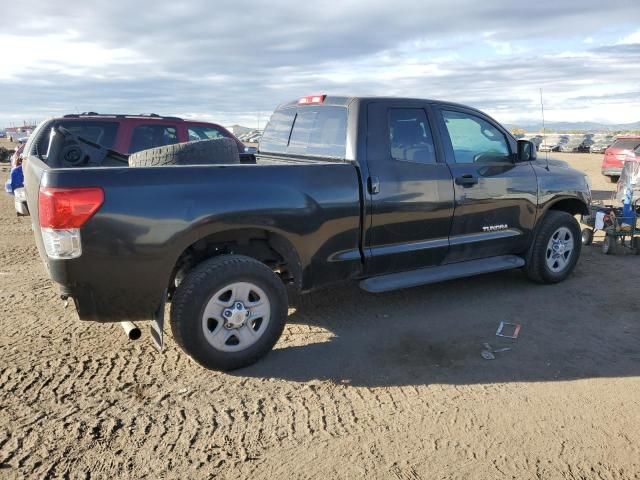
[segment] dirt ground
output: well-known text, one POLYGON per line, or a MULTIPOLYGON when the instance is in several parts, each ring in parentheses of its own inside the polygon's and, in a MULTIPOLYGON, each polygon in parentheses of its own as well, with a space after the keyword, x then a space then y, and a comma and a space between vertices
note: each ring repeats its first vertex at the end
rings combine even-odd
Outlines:
MULTIPOLYGON (((169 333, 164 354, 154 352, 145 327, 142 341, 128 342, 119 326, 79 322, 72 307, 66 309, 46 276, 34 244, 29 219, 14 217, 12 197, 2 194, 0 200, 0 478, 306 478, 433 479, 460 478, 619 479, 640 478, 640 319, 637 288, 640 256, 604 256, 597 236, 595 246, 586 247, 573 277, 555 287, 532 284, 517 270, 381 295, 364 294, 356 286, 318 293, 290 316, 290 322, 275 351, 257 365, 227 375, 199 367, 177 348, 169 333), (517 341, 497 339, 495 332, 500 320, 523 324, 517 341), (484 342, 513 348, 488 361, 479 356, 484 342)), ((554 155, 589 173, 597 195, 606 196, 612 186, 599 174, 600 155, 554 155)), ((3 163, 0 170, 3 183, 8 170, 3 163)))

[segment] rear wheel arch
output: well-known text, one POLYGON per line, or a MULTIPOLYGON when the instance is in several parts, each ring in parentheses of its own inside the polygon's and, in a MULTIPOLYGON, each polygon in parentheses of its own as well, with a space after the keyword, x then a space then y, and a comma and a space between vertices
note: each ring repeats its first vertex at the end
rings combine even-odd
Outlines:
POLYGON ((169 282, 169 292, 171 293, 188 272, 204 261, 217 256, 237 254, 253 258, 265 264, 277 273, 285 284, 297 292, 301 290, 302 284, 302 263, 296 248, 285 236, 280 233, 261 228, 243 228, 216 232, 204 235, 184 248, 174 261, 169 282))

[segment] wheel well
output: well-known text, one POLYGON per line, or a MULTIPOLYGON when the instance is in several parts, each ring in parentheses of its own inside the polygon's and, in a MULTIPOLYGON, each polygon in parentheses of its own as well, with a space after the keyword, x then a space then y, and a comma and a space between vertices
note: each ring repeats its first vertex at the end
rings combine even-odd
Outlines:
POLYGON ((301 263, 294 247, 286 238, 276 233, 259 229, 243 229, 216 233, 205 237, 195 242, 185 249, 176 262, 172 272, 168 287, 171 294, 183 277, 198 264, 207 259, 218 255, 231 254, 244 255, 255 259, 265 264, 277 273, 285 284, 299 290, 302 279, 302 272, 301 263))
POLYGON ((549 210, 553 210, 562 211, 566 212, 572 215, 583 214, 588 214, 589 212, 588 208, 586 204, 580 200, 573 198, 560 200, 549 207, 549 210))

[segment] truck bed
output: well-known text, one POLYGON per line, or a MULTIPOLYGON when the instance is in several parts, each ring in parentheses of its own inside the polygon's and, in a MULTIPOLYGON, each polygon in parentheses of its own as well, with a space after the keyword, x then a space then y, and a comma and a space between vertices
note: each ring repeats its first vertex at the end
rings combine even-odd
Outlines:
POLYGON ((60 284, 62 294, 74 297, 81 319, 100 321, 148 319, 160 303, 177 261, 183 252, 203 237, 223 234, 227 231, 261 231, 277 237, 297 253, 303 290, 315 288, 326 282, 356 277, 361 271, 360 240, 360 181, 355 164, 269 157, 259 157, 255 165, 222 165, 133 168, 124 167, 51 169, 35 156, 27 161, 26 182, 27 196, 39 250, 53 280, 60 284), (69 260, 54 260, 47 257, 42 244, 37 207, 39 187, 73 188, 90 186, 101 187, 104 192, 104 203, 95 215, 81 227, 82 256, 69 260), (335 257, 335 252, 352 252, 346 256, 335 257))

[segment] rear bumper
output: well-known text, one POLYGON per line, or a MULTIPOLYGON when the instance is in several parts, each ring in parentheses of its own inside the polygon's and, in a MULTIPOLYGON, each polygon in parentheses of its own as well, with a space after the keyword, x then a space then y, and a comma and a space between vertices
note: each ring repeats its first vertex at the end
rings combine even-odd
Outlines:
POLYGON ((614 177, 612 176, 618 177, 621 175, 622 171, 622 167, 603 167, 601 171, 603 176, 607 176, 614 177))
POLYGON ((89 287, 70 286, 59 284, 59 292, 62 297, 68 297, 73 300, 80 320, 85 321, 91 321, 103 323, 112 323, 124 321, 138 321, 151 320, 154 312, 160 304, 162 299, 160 298, 150 302, 143 299, 138 296, 135 299, 123 297, 113 297, 96 294, 96 291, 89 287))
POLYGON ((50 278, 57 284, 60 295, 73 299, 80 320, 104 323, 126 321, 138 321, 151 320, 154 313, 163 301, 163 290, 159 294, 157 288, 151 286, 149 279, 134 276, 137 267, 120 265, 112 269, 100 262, 92 262, 83 265, 85 259, 81 257, 73 260, 46 260, 46 265, 50 278), (122 276, 117 275, 118 270, 125 272, 122 276))

